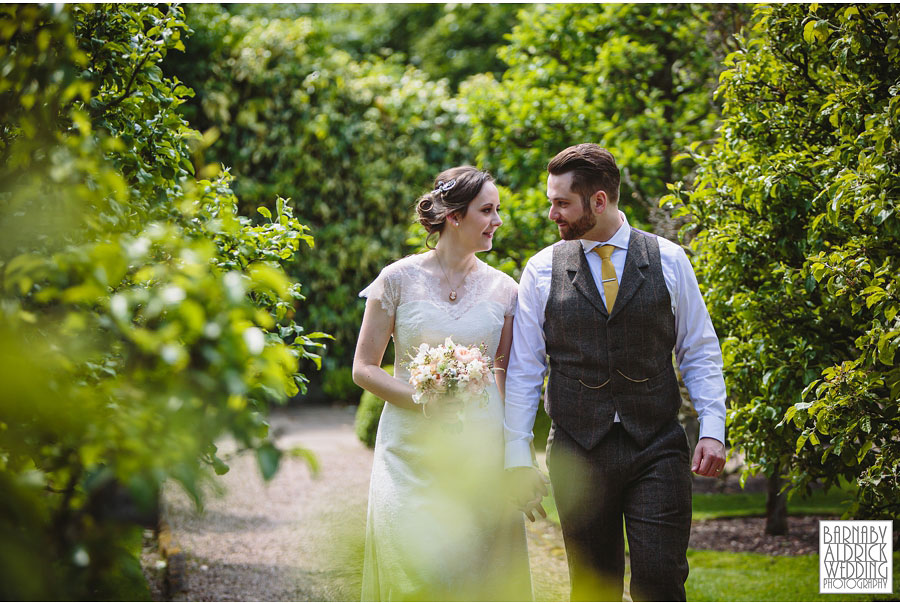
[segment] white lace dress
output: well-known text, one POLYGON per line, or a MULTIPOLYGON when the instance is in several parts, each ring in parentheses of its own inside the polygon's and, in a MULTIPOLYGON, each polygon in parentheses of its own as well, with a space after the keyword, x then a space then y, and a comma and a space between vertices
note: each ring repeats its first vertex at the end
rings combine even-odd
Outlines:
MULTIPOLYGON (((484 403, 467 403, 461 428, 450 429, 436 418, 426 418, 422 411, 408 410, 386 403, 378 428, 369 496, 362 592, 362 601, 427 600, 531 600, 532 593, 522 512, 516 510, 502 490, 504 453, 503 404, 495 384, 484 403)), ((379 301, 394 320, 395 378, 408 381, 407 354, 424 342, 435 347, 449 337, 461 345, 485 345, 492 356, 498 348, 504 318, 515 313, 516 281, 479 260, 459 290, 456 302, 448 301, 448 284, 422 265, 430 253, 407 257, 390 265, 359 295, 379 301)))

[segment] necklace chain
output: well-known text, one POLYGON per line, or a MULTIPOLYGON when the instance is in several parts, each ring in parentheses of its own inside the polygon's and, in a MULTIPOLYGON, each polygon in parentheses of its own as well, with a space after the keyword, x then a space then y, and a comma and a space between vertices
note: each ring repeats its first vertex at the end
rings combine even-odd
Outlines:
POLYGON ((468 275, 472 270, 473 266, 470 266, 468 270, 465 273, 460 284, 456 287, 453 286, 445 270, 444 269, 438 253, 435 250, 435 255, 442 273, 450 288, 450 292, 448 296, 449 301, 456 301, 457 297, 457 289, 461 287, 468 275))

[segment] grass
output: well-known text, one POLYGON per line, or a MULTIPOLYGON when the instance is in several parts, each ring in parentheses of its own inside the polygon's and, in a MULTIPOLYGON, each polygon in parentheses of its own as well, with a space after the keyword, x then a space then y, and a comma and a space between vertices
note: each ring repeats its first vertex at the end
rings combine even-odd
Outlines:
MULTIPOLYGON (((694 520, 701 520, 732 517, 765 516, 766 496, 764 492, 747 493, 742 492, 733 494, 697 493, 693 494, 693 511, 692 516, 694 520)), ((833 488, 826 493, 820 490, 814 492, 810 497, 803 499, 798 496, 788 502, 789 515, 823 515, 840 516, 847 507, 852 494, 849 490, 833 488)), ((559 517, 554 497, 551 492, 542 502, 550 520, 559 525, 559 517)))
MULTIPOLYGON (((687 599, 693 601, 881 601, 896 600, 896 595, 864 595, 818 594, 819 555, 790 557, 755 554, 688 550, 688 559, 691 570, 686 586, 687 599)), ((900 593, 900 573, 895 571, 893 577, 893 593, 900 593)), ((900 552, 895 552, 893 559, 895 569, 900 561, 900 552)))
MULTIPOLYGON (((693 520, 700 520, 730 517, 765 516, 766 493, 762 492, 747 493, 742 492, 733 494, 693 494, 693 520)), ((793 497, 788 503, 789 515, 835 515, 840 516, 849 505, 849 501, 853 493, 849 491, 833 488, 826 493, 820 490, 815 491, 807 498, 793 497)))

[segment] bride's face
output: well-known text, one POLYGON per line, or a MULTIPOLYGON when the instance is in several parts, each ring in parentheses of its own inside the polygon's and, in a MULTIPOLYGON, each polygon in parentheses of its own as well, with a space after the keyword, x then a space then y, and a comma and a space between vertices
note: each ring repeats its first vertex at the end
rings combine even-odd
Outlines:
POLYGON ((479 193, 468 205, 465 217, 459 219, 455 216, 449 216, 450 223, 449 227, 455 230, 460 244, 475 251, 486 251, 492 248, 493 237, 496 231, 503 223, 498 213, 500 205, 498 190, 492 182, 485 182, 479 193))

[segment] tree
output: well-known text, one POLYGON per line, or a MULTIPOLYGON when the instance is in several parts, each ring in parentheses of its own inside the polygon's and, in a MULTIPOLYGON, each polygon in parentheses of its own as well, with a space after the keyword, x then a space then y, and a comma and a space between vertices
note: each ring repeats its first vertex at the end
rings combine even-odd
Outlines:
POLYGON ((532 253, 555 239, 555 231, 544 217, 546 165, 553 154, 577 142, 595 142, 612 150, 622 171, 621 205, 636 224, 650 222, 657 233, 672 238, 676 230, 656 202, 666 191, 665 184, 691 176, 692 162, 675 160, 691 142, 712 138, 718 115, 712 97, 719 68, 715 58, 730 42, 731 27, 739 27, 745 8, 733 6, 719 8, 696 5, 569 5, 537 5, 521 11, 508 45, 499 51, 509 67, 499 82, 490 77, 472 78, 460 90, 473 124, 473 144, 478 153, 478 162, 493 170, 501 182, 517 193, 505 201, 513 225, 498 242, 498 257, 509 259, 519 271, 532 253), (723 10, 734 17, 731 22, 723 17, 723 10), (512 230, 522 236, 510 236, 512 230))
POLYGON ((506 69, 506 65, 498 55, 498 51, 505 43, 505 38, 517 23, 517 13, 527 5, 515 4, 505 4, 476 3, 472 4, 444 4, 439 18, 429 24, 423 31, 414 33, 410 61, 422 69, 432 80, 447 78, 454 90, 469 76, 489 73, 499 78, 506 69))
POLYGON ((304 358, 315 359, 316 334, 306 334, 293 318, 301 287, 287 278, 280 266, 313 240, 279 199, 275 215, 256 222, 239 214, 227 172, 203 180, 193 177, 192 147, 202 139, 175 111, 192 92, 176 80, 164 78, 158 64, 170 49, 182 50, 186 28, 181 8, 144 5, 8 5, 0 8, 0 361, 5 379, 0 395, 0 578, 5 596, 14 599, 128 599, 140 597, 140 525, 152 524, 160 484, 175 479, 200 505, 203 480, 229 469, 214 445, 225 433, 256 454, 264 477, 272 477, 283 453, 270 442, 265 416, 269 404, 284 402, 306 384, 297 364, 304 358))
POLYGON ((343 50, 331 46, 327 33, 313 18, 253 19, 227 13, 216 6, 191 6, 191 24, 203 45, 166 64, 168 72, 184 76, 199 92, 192 119, 195 126, 217 133, 218 138, 208 151, 209 157, 227 157, 236 175, 235 190, 246 205, 270 204, 277 193, 295 200, 299 216, 315 233, 318 253, 298 260, 289 271, 305 284, 304 293, 316 302, 300 309, 299 321, 318 325, 335 336, 334 345, 325 359, 326 379, 344 381, 337 391, 359 392, 350 379, 349 367, 364 306, 356 296, 384 266, 408 253, 405 228, 413 221, 415 199, 431 186, 433 177, 445 166, 464 162, 465 121, 446 82, 431 82, 417 69, 377 58, 359 62, 343 50))
POLYGON ((504 44, 504 37, 516 23, 516 14, 525 5, 480 3, 418 4, 229 5, 228 11, 252 19, 294 19, 305 17, 312 19, 318 28, 329 31, 329 45, 347 52, 357 61, 371 60, 375 57, 392 59, 421 69, 430 80, 448 79, 453 90, 469 75, 491 72, 499 77, 505 69, 505 65, 497 56, 497 49, 504 44))
POLYGON ((717 94, 724 104, 721 136, 710 149, 694 153, 699 173, 694 187, 675 186, 672 200, 682 200, 697 230, 695 266, 723 344, 730 402, 728 435, 752 465, 747 472, 786 477, 792 492, 806 493, 820 480, 827 488, 845 479, 856 485, 856 500, 846 514, 857 517, 894 517, 900 500, 900 368, 895 353, 900 341, 900 302, 895 275, 900 273, 898 199, 900 188, 900 105, 895 84, 900 76, 898 33, 900 14, 893 5, 761 5, 754 9, 752 33, 740 38, 740 49, 730 56, 717 94))

